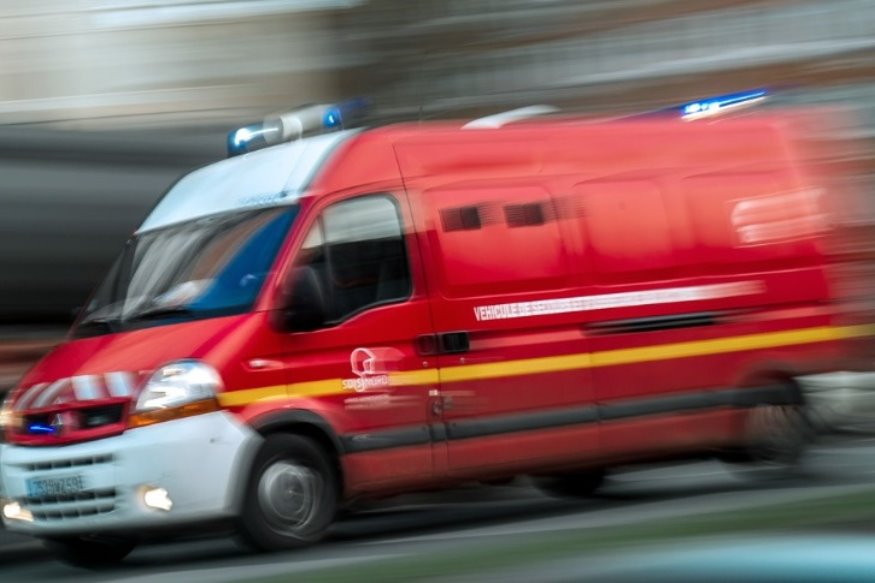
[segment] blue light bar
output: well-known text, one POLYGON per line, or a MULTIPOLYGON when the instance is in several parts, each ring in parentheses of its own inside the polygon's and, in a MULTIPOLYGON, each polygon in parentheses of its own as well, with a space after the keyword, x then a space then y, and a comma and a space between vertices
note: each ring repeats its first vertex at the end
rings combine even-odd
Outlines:
POLYGON ((339 130, 352 126, 361 121, 364 117, 369 105, 366 99, 358 98, 341 103, 304 106, 291 111, 274 115, 267 118, 260 124, 255 124, 237 129, 228 134, 227 150, 230 157, 286 141, 296 140, 309 135, 339 130))
POLYGON ((323 128, 326 130, 341 129, 354 124, 361 120, 369 107, 368 101, 363 98, 355 98, 335 105, 329 106, 324 110, 322 121, 323 128))
POLYGON ((713 116, 738 107, 750 105, 764 100, 767 96, 767 90, 759 89, 708 98, 683 104, 679 108, 682 118, 687 119, 695 119, 713 116))

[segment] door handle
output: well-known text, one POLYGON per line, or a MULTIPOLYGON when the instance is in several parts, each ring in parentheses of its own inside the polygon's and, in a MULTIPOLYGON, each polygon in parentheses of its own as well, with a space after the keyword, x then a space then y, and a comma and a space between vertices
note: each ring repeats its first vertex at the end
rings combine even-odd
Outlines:
POLYGON ((470 348, 470 343, 468 331, 455 331, 453 332, 447 332, 439 334, 439 344, 441 352, 445 354, 452 354, 468 352, 470 348))
POLYGON ((422 334, 417 337, 415 343, 415 348, 418 354, 422 356, 431 356, 438 353, 439 349, 437 336, 434 334, 422 334))
POLYGON ((415 347, 418 354, 422 356, 429 356, 437 354, 452 354, 468 352, 470 349, 469 335, 467 331, 457 331, 438 334, 424 334, 417 337, 415 343, 415 347))

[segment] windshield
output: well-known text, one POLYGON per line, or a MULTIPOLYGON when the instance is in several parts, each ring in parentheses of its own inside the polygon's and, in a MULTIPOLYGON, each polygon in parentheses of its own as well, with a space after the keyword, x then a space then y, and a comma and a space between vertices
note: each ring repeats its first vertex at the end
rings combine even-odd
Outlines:
POLYGON ((75 330, 77 336, 101 334, 138 327, 243 313, 251 309, 273 265, 275 257, 297 213, 298 206, 285 207, 228 213, 201 218, 136 235, 131 239, 88 305, 75 330))

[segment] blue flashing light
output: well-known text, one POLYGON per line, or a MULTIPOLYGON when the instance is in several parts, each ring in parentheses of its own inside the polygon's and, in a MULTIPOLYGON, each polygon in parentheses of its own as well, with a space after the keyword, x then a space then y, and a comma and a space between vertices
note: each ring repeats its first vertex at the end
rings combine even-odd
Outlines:
POLYGON ((323 119, 323 126, 327 129, 333 129, 342 127, 343 121, 343 116, 340 107, 329 107, 325 113, 323 119))
POLYGON ((27 429, 30 434, 39 435, 53 435, 57 433, 57 428, 50 425, 43 424, 39 423, 30 423, 27 429))
POLYGON ((234 156, 249 152, 268 143, 272 133, 278 132, 278 128, 274 126, 262 123, 243 127, 232 131, 228 134, 227 151, 229 156, 234 156))
POLYGON ((705 117, 719 113, 727 109, 747 104, 751 104, 763 99, 768 95, 766 90, 760 89, 717 96, 684 104, 679 108, 683 118, 705 117))

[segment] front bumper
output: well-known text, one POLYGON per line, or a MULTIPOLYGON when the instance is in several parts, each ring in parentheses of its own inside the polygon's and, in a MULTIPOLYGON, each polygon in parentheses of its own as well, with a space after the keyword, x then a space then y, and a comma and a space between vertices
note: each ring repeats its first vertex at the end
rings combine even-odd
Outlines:
POLYGON ((0 496, 6 503, 13 501, 32 514, 33 520, 3 519, 7 530, 39 536, 71 535, 172 527, 234 516, 251 457, 261 440, 258 434, 226 412, 216 412, 131 430, 114 437, 62 447, 24 447, 11 444, 0 446, 0 496), (27 481, 53 478, 81 479, 84 489, 76 495, 28 497, 27 481), (142 500, 143 487, 157 487, 167 490, 173 504, 168 512, 147 507, 142 500))

